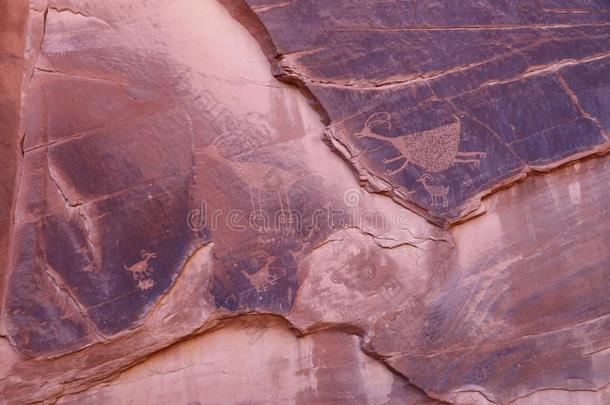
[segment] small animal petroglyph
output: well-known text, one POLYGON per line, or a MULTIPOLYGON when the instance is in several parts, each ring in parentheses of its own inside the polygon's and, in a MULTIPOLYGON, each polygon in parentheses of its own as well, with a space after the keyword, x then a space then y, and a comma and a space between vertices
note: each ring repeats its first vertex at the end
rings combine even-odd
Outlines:
POLYGON ((283 274, 271 274, 270 269, 270 259, 268 259, 263 267, 255 273, 251 274, 242 269, 241 272, 249 281, 250 283, 259 294, 267 291, 273 286, 282 278, 283 274))
POLYGON ((137 282, 138 288, 141 290, 148 290, 154 286, 154 281, 149 277, 153 274, 153 269, 149 267, 149 261, 154 258, 156 258, 156 254, 148 252, 149 251, 142 250, 141 253, 143 260, 128 267, 124 265, 124 269, 132 273, 133 280, 137 282))
POLYGON ((385 125, 391 130, 392 126, 390 121, 391 115, 386 112, 372 114, 367 120, 362 131, 354 135, 359 138, 370 138, 390 142, 402 155, 385 161, 385 165, 404 160, 401 167, 388 173, 392 175, 401 171, 410 163, 430 172, 435 173, 443 171, 457 163, 466 163, 473 164, 478 167, 481 159, 486 156, 486 152, 460 152, 459 147, 461 132, 461 121, 457 117, 454 123, 438 127, 432 130, 402 135, 398 137, 390 137, 381 135, 373 131, 374 127, 385 125))
POLYGON ((425 190, 429 193, 431 200, 432 206, 438 206, 439 199, 442 203, 443 207, 448 208, 448 201, 447 196, 449 188, 445 186, 441 186, 433 184, 434 178, 429 174, 425 174, 418 179, 418 180, 423 186, 425 190))

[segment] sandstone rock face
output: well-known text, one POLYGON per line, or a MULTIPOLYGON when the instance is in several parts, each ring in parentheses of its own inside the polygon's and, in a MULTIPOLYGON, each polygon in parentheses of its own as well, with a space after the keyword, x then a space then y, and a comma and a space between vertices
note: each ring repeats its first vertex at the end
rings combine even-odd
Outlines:
POLYGON ((89 391, 64 397, 58 403, 67 404, 96 403, 121 403, 127 398, 136 403, 178 403, 191 404, 214 403, 290 403, 296 400, 303 403, 403 403, 407 402, 423 404, 431 403, 426 396, 360 350, 358 337, 340 332, 327 331, 297 339, 284 322, 254 316, 243 322, 229 324, 223 330, 190 340, 151 358, 144 364, 131 369, 107 386, 97 387, 89 391), (274 364, 277 366, 260 368, 260 364, 274 364), (231 401, 226 400, 230 391, 232 397, 231 401))
POLYGON ((127 1, 32 0, 0 5, 2 23, 0 125, 3 132, 1 172, 0 264, 3 269, 0 340, 0 403, 327 403, 420 404, 437 403, 604 404, 610 402, 610 300, 610 161, 607 156, 610 121, 610 5, 594 0, 516 2, 342 1, 179 0, 127 1))
MULTIPOLYGON (((0 207, 0 268, 4 269, 8 266, 9 232, 12 221, 10 212, 14 197, 15 187, 15 179, 20 158, 20 144, 21 134, 19 126, 20 96, 24 64, 23 52, 27 19, 27 4, 24 0, 13 3, 4 2, 0 3, 0 20, 2 24, 0 28, 0 70, 3 74, 0 78, 0 132, 2 136, 0 144, 0 207)), ((0 279, 0 299, 4 290, 4 272, 0 279)))
POLYGON ((318 100, 331 122, 327 135, 357 170, 361 180, 372 190, 385 193, 441 224, 456 222, 477 209, 480 197, 532 171, 544 170, 580 156, 607 150, 610 127, 608 100, 610 35, 608 4, 597 1, 572 1, 569 8, 561 1, 502 3, 487 1, 456 1, 446 4, 430 1, 374 2, 276 1, 244 0, 266 27, 278 77, 301 83, 318 100))

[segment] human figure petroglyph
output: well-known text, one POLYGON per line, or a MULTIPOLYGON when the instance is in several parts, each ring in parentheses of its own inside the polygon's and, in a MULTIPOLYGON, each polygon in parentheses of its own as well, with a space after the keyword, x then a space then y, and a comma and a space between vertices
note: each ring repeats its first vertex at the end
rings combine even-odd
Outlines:
POLYGON ((149 252, 145 250, 142 250, 141 253, 143 260, 130 266, 124 266, 124 269, 132 273, 133 280, 138 282, 138 288, 142 290, 148 290, 154 286, 154 281, 149 277, 153 274, 153 269, 149 265, 149 261, 154 258, 156 258, 156 254, 149 252))
POLYGON ((438 200, 440 200, 444 208, 448 208, 448 201, 447 196, 449 188, 445 186, 442 186, 433 184, 434 178, 429 174, 425 174, 418 179, 418 180, 423 186, 425 190, 429 193, 431 200, 432 206, 438 206, 438 200))
MULTIPOLYGON (((245 145, 253 143, 248 136, 243 131, 230 131, 221 135, 214 140, 211 145, 205 148, 199 152, 220 163, 229 167, 242 182, 249 184, 251 204, 254 211, 258 211, 262 210, 262 201, 261 192, 275 193, 279 200, 281 210, 287 212, 291 212, 288 190, 300 179, 294 174, 287 171, 265 163, 238 161, 229 157, 231 151, 230 146, 234 144, 245 145)), ((243 146, 239 149, 244 150, 243 146)))
POLYGON ((391 176, 401 171, 410 163, 430 172, 435 173, 443 171, 457 163, 466 163, 473 164, 478 167, 481 160, 486 156, 486 152, 459 152, 459 146, 461 135, 461 121, 456 117, 456 121, 450 124, 441 126, 431 130, 407 134, 396 137, 383 136, 375 132, 374 128, 378 126, 387 126, 388 130, 392 129, 391 116, 388 112, 380 112, 372 115, 368 118, 362 130, 354 135, 359 138, 370 138, 390 142, 402 155, 384 161, 385 165, 404 160, 404 162, 398 169, 388 172, 391 176))

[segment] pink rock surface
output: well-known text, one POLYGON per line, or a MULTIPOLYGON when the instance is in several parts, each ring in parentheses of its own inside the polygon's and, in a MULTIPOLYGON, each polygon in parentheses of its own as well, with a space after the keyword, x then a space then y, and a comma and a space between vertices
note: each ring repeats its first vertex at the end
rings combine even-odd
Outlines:
MULTIPOLYGON (((19 113, 21 85, 24 66, 23 52, 27 19, 27 4, 24 0, 12 3, 4 2, 0 3, 0 13, 2 24, 0 28, 0 70, 3 74, 0 78, 0 132, 2 136, 0 144, 0 268, 5 269, 8 265, 8 253, 10 241, 9 232, 12 221, 11 208, 13 204, 15 189, 15 178, 17 174, 20 158, 20 146, 21 138, 19 113)), ((5 271, 0 278, 0 298, 3 298, 5 271)))
POLYGON ((1 55, 0 129, 7 134, 2 144, 0 243, 2 318, 0 345, 0 402, 7 403, 315 403, 427 404, 434 403, 606 404, 609 399, 610 225, 610 162, 605 155, 610 87, 607 82, 608 5, 584 0, 566 9, 554 1, 508 6, 481 2, 478 9, 426 2, 416 5, 417 20, 383 2, 295 2, 162 0, 148 2, 49 0, 0 4, 2 26, 1 55), (406 184, 387 179, 376 165, 389 158, 390 147, 377 157, 360 149, 355 133, 380 142, 396 128, 427 137, 460 137, 459 151, 481 151, 479 165, 444 163, 441 144, 433 161, 408 158, 406 184), (512 163, 502 157, 504 139, 495 150, 475 128, 506 125, 527 144, 557 121, 551 132, 571 139, 523 149, 544 156, 540 162, 512 163), (413 75, 433 81, 460 76, 451 83, 476 87, 460 104, 470 118, 440 122, 455 88, 434 82, 448 93, 436 105, 412 86, 413 75), (534 71, 507 70, 506 47, 532 53, 534 71), (474 25, 462 50, 451 52, 450 24, 474 25), (527 108, 549 109, 547 122, 528 118, 527 108), (398 79, 408 84, 372 89, 371 83, 398 79), (488 112, 498 107, 477 124, 475 107, 488 112), (407 178, 416 173, 422 181, 416 190, 407 178), (417 103, 407 107, 404 94, 411 94, 417 103), (423 125, 414 132, 404 129, 416 121, 423 125), (479 87, 482 80, 507 82, 479 87), (379 121, 363 125, 377 111, 379 121), (486 71, 489 57, 499 63, 486 71))

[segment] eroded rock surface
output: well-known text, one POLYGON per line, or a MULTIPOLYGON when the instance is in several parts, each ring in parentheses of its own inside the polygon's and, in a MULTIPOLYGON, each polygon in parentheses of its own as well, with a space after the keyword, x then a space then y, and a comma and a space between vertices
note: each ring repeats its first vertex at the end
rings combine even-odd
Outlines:
POLYGON ((6 192, 8 240, 4 280, 0 350, 0 403, 244 403, 493 403, 607 403, 610 374, 609 290, 610 286, 610 161, 606 156, 610 111, 608 4, 600 1, 496 3, 377 2, 156 0, 148 2, 53 0, 31 0, 15 22, 10 74, 24 73, 20 100, 18 79, 1 101, 10 105, 7 150, 15 152, 1 178, 6 192), (480 196, 519 179, 523 181, 488 196, 479 208, 480 196), (547 170, 567 162, 573 164, 523 179, 526 172, 547 170), (416 213, 380 194, 390 195, 416 213), (322 141, 324 131, 335 151, 322 141), (25 134, 19 154, 20 127, 25 134), (486 214, 471 219, 473 209, 486 214))
MULTIPOLYGON (((0 2, 0 73, 0 129, 0 268, 5 269, 8 265, 10 240, 9 236, 12 220, 11 208, 13 204, 15 189, 15 178, 17 174, 20 158, 20 142, 21 138, 19 112, 21 100, 20 95, 24 64, 23 54, 27 21, 27 1, 19 1, 14 3, 0 2)), ((5 271, 0 277, 0 300, 3 296, 5 277, 5 271)))
POLYGON ((195 404, 227 402, 227 392, 232 392, 232 403, 291 403, 296 400, 302 403, 359 403, 434 404, 425 395, 360 350, 358 337, 335 331, 323 332, 297 339, 284 322, 264 317, 251 317, 243 321, 233 322, 221 330, 182 343, 149 359, 144 365, 134 367, 110 384, 83 393, 63 397, 58 404, 119 403, 128 398, 135 403, 174 403, 195 404), (269 364, 262 369, 260 364, 269 364))
POLYGON ((248 25, 253 18, 259 18, 267 31, 253 30, 254 34, 268 45, 268 55, 275 61, 276 75, 284 80, 300 83, 318 101, 330 121, 328 138, 358 172, 360 179, 370 190, 386 194, 440 224, 449 224, 460 220, 479 208, 480 197, 531 172, 544 170, 588 154, 607 151, 610 128, 608 95, 610 84, 610 8, 606 2, 593 0, 559 1, 514 2, 508 3, 459 1, 443 4, 431 1, 350 1, 298 0, 292 1, 242 0, 256 17, 237 12, 248 25))

